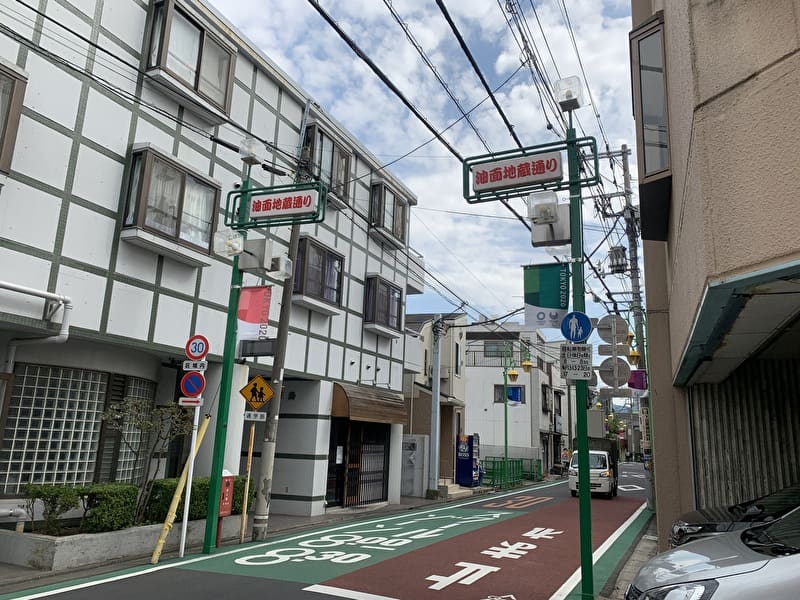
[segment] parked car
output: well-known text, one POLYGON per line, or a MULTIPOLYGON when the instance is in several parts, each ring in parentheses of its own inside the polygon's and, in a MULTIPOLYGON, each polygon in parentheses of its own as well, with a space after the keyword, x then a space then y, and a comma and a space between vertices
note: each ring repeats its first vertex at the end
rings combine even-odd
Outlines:
POLYGON ((800 579, 800 507, 778 519, 743 531, 735 531, 695 541, 657 555, 644 564, 626 591, 625 600, 670 600, 674 599, 719 600, 766 598, 773 600, 797 600, 800 579))
POLYGON ((736 530, 745 529, 771 521, 782 516, 800 505, 800 484, 796 484, 758 498, 729 506, 719 506, 700 509, 684 514, 673 523, 670 538, 670 544, 673 548, 691 541, 736 530))

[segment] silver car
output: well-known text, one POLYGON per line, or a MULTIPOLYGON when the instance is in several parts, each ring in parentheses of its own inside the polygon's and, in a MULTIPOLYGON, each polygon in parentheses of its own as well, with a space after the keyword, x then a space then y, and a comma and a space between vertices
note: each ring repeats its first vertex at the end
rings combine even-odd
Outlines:
POLYGON ((773 600, 797 600, 800 596, 800 509, 796 509, 783 517, 765 525, 698 540, 657 555, 643 566, 626 592, 625 600, 720 600, 762 598, 773 600))

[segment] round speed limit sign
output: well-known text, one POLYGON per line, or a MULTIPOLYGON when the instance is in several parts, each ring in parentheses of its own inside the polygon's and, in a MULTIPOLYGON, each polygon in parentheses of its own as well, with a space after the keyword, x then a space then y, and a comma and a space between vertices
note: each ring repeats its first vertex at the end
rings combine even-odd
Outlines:
POLYGON ((185 355, 191 360, 201 360, 205 358, 209 352, 209 344, 208 340, 205 336, 197 334, 190 337, 185 346, 185 355))

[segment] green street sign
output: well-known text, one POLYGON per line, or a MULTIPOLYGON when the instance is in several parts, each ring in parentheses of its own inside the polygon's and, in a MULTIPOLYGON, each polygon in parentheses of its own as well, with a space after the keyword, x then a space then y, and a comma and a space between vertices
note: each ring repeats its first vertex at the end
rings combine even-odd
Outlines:
POLYGON ((226 197, 225 215, 224 224, 234 230, 271 227, 301 223, 316 223, 324 220, 327 202, 327 188, 322 182, 315 181, 277 186, 236 190, 229 192, 226 197))
MULTIPOLYGON (((567 150, 567 142, 556 142, 502 152, 471 157, 463 161, 463 196, 468 203, 479 203, 522 196, 534 191, 551 190, 555 191, 568 189, 570 181, 563 176, 562 152, 567 150)), ((575 139, 577 152, 583 156, 584 161, 592 160, 593 167, 583 169, 579 181, 581 188, 599 183, 599 165, 596 140, 592 136, 575 139)))

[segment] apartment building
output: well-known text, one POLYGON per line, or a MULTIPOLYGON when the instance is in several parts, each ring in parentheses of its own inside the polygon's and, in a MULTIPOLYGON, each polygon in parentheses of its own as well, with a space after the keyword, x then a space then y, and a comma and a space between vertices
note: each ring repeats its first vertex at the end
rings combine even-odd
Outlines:
POLYGON ((655 493, 660 547, 666 546, 672 521, 681 513, 702 506, 731 504, 765 494, 799 480, 800 384, 800 258, 797 159, 792 147, 800 131, 800 4, 790 1, 691 2, 687 0, 633 0, 630 44, 646 291, 650 386, 649 403, 655 471, 655 493))
POLYGON ((466 364, 466 432, 479 432, 482 456, 502 457, 506 455, 510 458, 541 459, 543 474, 560 463, 561 449, 570 445, 570 431, 574 432, 575 412, 570 403, 566 381, 561 378, 558 366, 558 355, 546 341, 540 332, 515 323, 476 322, 467 329, 466 364), (513 370, 517 372, 517 378, 514 382, 507 374, 513 370))
MULTIPOLYGON (((256 188, 291 184, 301 175, 298 160, 305 159, 311 178, 322 180, 330 190, 323 222, 302 224, 293 278, 285 281, 247 273, 244 286, 273 285, 266 337, 275 337, 283 284, 293 289, 271 507, 272 512, 319 515, 329 506, 399 501, 401 437, 407 414, 402 394, 406 347, 403 319, 406 295, 423 292, 423 260, 408 247, 410 209, 417 203, 414 194, 267 57, 212 8, 196 0, 128 0, 72 2, 49 0, 29 4, 0 0, 0 359, 0 500, 15 504, 25 482, 76 485, 99 481, 137 481, 145 467, 131 450, 149 443, 143 431, 113 431, 101 417, 108 406, 134 398, 150 400, 154 408, 177 401, 186 341, 194 333, 208 337, 210 349, 203 409, 217 419, 223 341, 225 337, 232 261, 215 250, 214 235, 229 218, 226 199, 248 173, 237 150, 245 137, 256 140, 266 168, 253 167, 249 182, 256 188)), ((256 374, 271 377, 272 356, 237 358, 230 400, 225 469, 242 472, 244 400, 238 392, 256 374)), ((290 226, 249 229, 248 240, 270 239, 276 256, 287 252, 290 226)), ((188 440, 180 439, 158 461, 162 474, 175 476, 188 452, 188 440)), ((213 446, 208 435, 196 462, 195 474, 209 474, 213 446)), ((264 438, 264 423, 257 423, 256 440, 264 438)))

